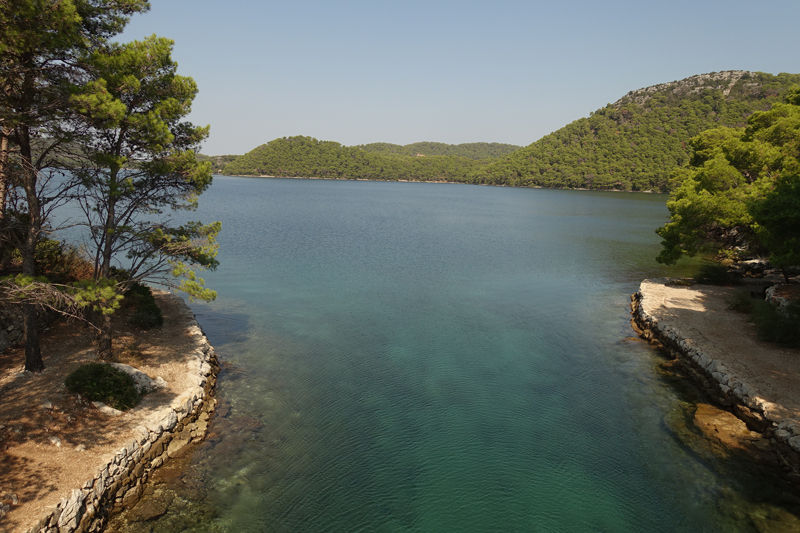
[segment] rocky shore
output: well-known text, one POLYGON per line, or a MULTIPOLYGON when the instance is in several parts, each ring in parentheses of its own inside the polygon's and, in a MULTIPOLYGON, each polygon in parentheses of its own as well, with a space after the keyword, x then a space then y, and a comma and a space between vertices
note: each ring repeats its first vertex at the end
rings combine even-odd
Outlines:
POLYGON ((728 303, 735 291, 742 289, 694 285, 688 286, 679 280, 657 279, 643 281, 638 292, 632 296, 633 323, 640 336, 659 347, 682 366, 720 407, 734 414, 745 423, 750 431, 756 432, 757 448, 772 455, 770 462, 782 469, 786 478, 800 490, 800 350, 784 348, 761 342, 756 337, 754 329, 741 314, 728 309, 728 303))
MULTIPOLYGON (((33 375, 6 364, 0 371, 0 393, 5 401, 0 406, 0 503, 4 512, 0 520, 0 531, 24 531, 32 533, 96 532, 102 529, 109 515, 116 508, 130 506, 138 500, 151 473, 171 458, 186 452, 188 445, 203 440, 215 403, 213 394, 219 367, 215 353, 187 305, 177 296, 161 291, 156 298, 165 315, 165 326, 154 333, 130 333, 122 321, 117 336, 123 346, 120 352, 135 352, 126 363, 137 367, 159 384, 159 389, 145 396, 140 406, 123 413, 87 403, 64 389, 62 380, 74 368, 94 358, 90 334, 74 323, 56 324, 44 335, 45 373, 33 375)), ((2 357, 18 357, 11 348, 2 357)))

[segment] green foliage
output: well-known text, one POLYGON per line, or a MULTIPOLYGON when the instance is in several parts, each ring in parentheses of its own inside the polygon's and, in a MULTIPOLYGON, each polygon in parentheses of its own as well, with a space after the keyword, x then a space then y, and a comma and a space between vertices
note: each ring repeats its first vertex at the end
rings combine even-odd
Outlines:
POLYGON ((699 272, 695 277, 695 281, 702 284, 713 285, 721 285, 725 286, 734 284, 735 280, 726 266, 715 263, 713 264, 707 264, 702 266, 699 272))
POLYGON ((750 320, 755 326, 760 339, 765 341, 792 347, 800 347, 800 303, 795 301, 786 306, 779 308, 775 305, 762 299, 757 299, 741 291, 729 302, 729 306, 732 310, 748 314, 750 320))
MULTIPOLYGON (((75 246, 69 243, 46 237, 41 237, 37 243, 34 254, 35 271, 42 274, 50 281, 54 283, 69 283, 83 279, 87 279, 93 275, 93 268, 91 264, 75 246)), ((22 262, 22 256, 18 248, 13 248, 8 255, 8 259, 14 267, 19 268, 22 262)))
POLYGON ((728 302, 729 309, 742 313, 748 313, 752 312, 757 301, 751 294, 741 291, 737 291, 734 296, 728 302))
POLYGON ((793 302, 786 306, 780 308, 765 301, 756 301, 750 317, 758 332, 760 339, 778 344, 794 347, 800 347, 800 304, 793 302))
POLYGON ((118 410, 126 410, 136 406, 140 401, 140 396, 136 388, 135 382, 132 377, 108 364, 104 363, 91 363, 80 366, 66 378, 65 383, 68 390, 81 395, 91 401, 102 402, 118 410))
POLYGON ((765 194, 762 199, 749 205, 748 211, 753 220, 754 231, 759 239, 770 252, 770 261, 777 267, 784 270, 791 266, 800 265, 800 175, 790 175, 778 179, 773 189, 765 194))
POLYGON ((119 292, 119 284, 117 280, 110 278, 100 278, 96 280, 92 279, 82 280, 72 284, 71 293, 77 305, 82 308, 88 308, 97 313, 104 315, 111 315, 119 308, 123 297, 119 292))
POLYGON ((212 174, 222 174, 225 166, 241 156, 235 155, 209 156, 201 154, 197 154, 196 157, 199 162, 209 162, 211 165, 211 170, 212 174))
POLYGON ((574 188, 665 191, 670 188, 669 177, 674 169, 688 162, 690 155, 689 140, 704 130, 721 126, 744 126, 746 117, 778 100, 777 95, 793 83, 800 83, 800 75, 772 75, 760 73, 720 73, 699 76, 632 92, 615 103, 597 111, 587 118, 580 119, 526 147, 488 165, 476 178, 479 183, 574 188))
POLYGON ((656 231, 662 238, 662 251, 656 259, 660 262, 673 265, 683 254, 692 256, 708 245, 721 245, 728 248, 746 247, 753 251, 766 251, 782 269, 797 263, 800 258, 800 183, 800 106, 790 102, 800 99, 800 88, 787 91, 786 103, 775 103, 768 111, 755 113, 748 120, 746 129, 718 128, 706 131, 691 140, 694 153, 686 168, 673 173, 673 190, 667 203, 672 220, 656 231))
POLYGON ((470 182, 476 169, 486 164, 486 160, 479 161, 462 157, 439 156, 419 157, 373 153, 357 147, 346 147, 331 141, 322 141, 309 137, 298 136, 276 139, 247 153, 225 167, 224 173, 230 175, 244 175, 340 179, 438 181, 470 182))
MULTIPOLYGON (((166 222, 162 213, 177 210, 195 210, 198 197, 212 182, 211 161, 198 161, 196 153, 199 143, 208 136, 209 127, 197 127, 183 120, 190 111, 198 87, 192 79, 177 74, 177 65, 171 57, 173 41, 152 36, 143 40, 124 44, 113 44, 91 56, 93 78, 71 99, 78 112, 78 125, 90 133, 86 139, 87 152, 92 164, 76 171, 81 179, 81 195, 79 199, 87 216, 96 248, 97 270, 101 276, 110 277, 113 259, 125 254, 130 280, 157 279, 181 288, 186 282, 174 282, 167 277, 180 264, 182 276, 191 277, 195 268, 216 268, 218 223, 204 225, 197 221, 177 227, 166 222)), ((212 300, 215 293, 192 285, 190 296, 212 300)))
POLYGON ((499 143, 467 143, 456 145, 434 142, 418 142, 403 146, 387 143, 373 143, 356 147, 371 153, 402 155, 415 157, 422 156, 428 157, 433 156, 443 156, 462 157, 476 160, 501 157, 522 148, 514 145, 499 143))
POLYGON ((404 146, 385 143, 375 143, 353 147, 306 137, 293 137, 277 139, 259 147, 229 163, 222 172, 231 175, 382 180, 443 181, 511 186, 598 189, 605 190, 665 191, 671 188, 670 177, 674 169, 689 162, 692 151, 689 140, 705 130, 722 126, 742 127, 753 112, 767 110, 792 83, 800 83, 800 75, 729 72, 703 75, 631 92, 614 104, 598 110, 589 117, 580 119, 524 148, 494 143, 476 143, 453 146, 440 143, 416 143, 404 146))
POLYGON ((135 310, 128 321, 132 325, 145 329, 163 326, 163 315, 155 300, 149 287, 135 282, 130 287, 125 294, 125 304, 134 308, 135 310))

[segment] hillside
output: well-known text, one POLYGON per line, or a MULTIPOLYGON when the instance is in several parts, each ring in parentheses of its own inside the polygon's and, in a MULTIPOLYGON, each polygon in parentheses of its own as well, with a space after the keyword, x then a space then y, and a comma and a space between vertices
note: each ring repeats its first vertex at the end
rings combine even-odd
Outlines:
POLYGON ((310 137, 296 136, 276 139, 239 157, 224 168, 224 173, 230 175, 254 175, 288 177, 309 177, 335 179, 435 181, 469 181, 485 162, 463 157, 445 156, 416 157, 399 154, 390 155, 370 152, 358 147, 347 147, 332 141, 320 141, 310 137))
POLYGON ((388 143, 374 143, 363 145, 358 145, 357 148, 373 153, 413 156, 446 156, 465 157, 471 159, 484 159, 501 157, 520 149, 520 146, 500 143, 467 143, 456 145, 434 142, 419 142, 406 145, 399 145, 388 143))
POLYGON ((212 173, 217 174, 222 173, 226 165, 235 160, 241 156, 235 155, 209 156, 202 154, 197 154, 197 160, 203 162, 210 161, 212 166, 212 173))
POLYGON ((616 102, 566 126, 530 145, 486 166, 475 178, 476 183, 502 185, 634 190, 666 190, 670 173, 677 167, 686 163, 690 155, 687 140, 707 129, 720 126, 742 127, 753 112, 768 109, 789 86, 800 83, 800 75, 753 73, 741 71, 729 71, 702 75, 632 91, 616 102))
POLYGON ((234 159, 224 167, 224 174, 380 180, 441 181, 526 187, 579 188, 607 190, 667 190, 669 177, 674 169, 686 163, 691 154, 688 141, 703 130, 720 126, 741 127, 752 113, 768 109, 788 87, 800 83, 800 74, 781 74, 777 76, 757 72, 728 71, 701 75, 631 91, 615 102, 548 135, 524 148, 496 143, 475 143, 456 145, 426 142, 402 146, 384 143, 347 147, 332 141, 321 141, 308 137, 288 137, 274 140, 234 159))

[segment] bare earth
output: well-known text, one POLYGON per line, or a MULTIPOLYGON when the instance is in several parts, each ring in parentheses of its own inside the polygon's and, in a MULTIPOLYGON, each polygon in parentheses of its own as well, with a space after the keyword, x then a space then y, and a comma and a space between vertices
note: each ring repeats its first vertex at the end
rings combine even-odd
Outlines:
POLYGON ((114 360, 137 368, 153 378, 161 377, 169 384, 166 388, 145 396, 139 406, 118 416, 106 415, 78 396, 66 390, 63 384, 65 377, 83 363, 96 361, 93 343, 93 331, 80 322, 58 322, 43 333, 41 342, 45 371, 40 374, 23 373, 24 349, 22 345, 13 347, 0 354, 0 503, 11 506, 9 512, 0 519, 0 532, 27 531, 47 509, 67 497, 72 489, 80 488, 97 473, 112 455, 132 440, 133 430, 156 411, 170 405, 171 400, 194 385, 187 370, 187 355, 193 346, 185 331, 192 324, 191 315, 178 296, 162 293, 155 295, 164 315, 164 327, 146 331, 127 325, 124 311, 117 313, 115 328, 114 360))
POLYGON ((688 287, 645 281, 640 288, 645 297, 641 305, 646 306, 645 311, 658 319, 660 324, 674 326, 700 350, 708 354, 712 359, 720 361, 742 381, 757 389, 761 397, 778 405, 778 413, 782 418, 800 421, 800 350, 782 347, 758 341, 754 325, 747 322, 746 315, 728 309, 728 302, 738 290, 751 290, 747 288, 735 288, 695 285, 688 287))

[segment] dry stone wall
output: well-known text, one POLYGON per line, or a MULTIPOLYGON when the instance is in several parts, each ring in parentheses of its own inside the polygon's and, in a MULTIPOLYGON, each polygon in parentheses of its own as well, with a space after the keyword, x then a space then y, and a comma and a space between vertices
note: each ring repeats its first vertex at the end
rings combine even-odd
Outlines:
POLYGON ((686 367, 711 397, 721 405, 729 408, 753 429, 759 432, 773 443, 779 460, 791 480, 800 485, 800 421, 781 417, 779 406, 767 400, 754 388, 735 375, 721 362, 714 359, 707 353, 694 346, 678 328, 664 321, 660 321, 655 310, 648 305, 647 293, 643 286, 651 280, 645 280, 637 293, 632 296, 632 317, 641 337, 657 345, 674 357, 682 359, 686 367))
POLYGON ((189 444, 201 441, 205 436, 210 416, 213 412, 215 401, 213 395, 219 366, 215 352, 186 304, 179 299, 183 307, 182 311, 191 322, 188 332, 193 339, 194 349, 189 355, 188 370, 196 385, 179 396, 170 405, 152 415, 144 424, 135 429, 135 438, 109 458, 107 464, 80 488, 73 489, 69 498, 65 498, 40 520, 28 533, 80 533, 101 531, 112 508, 116 505, 131 505, 137 501, 151 472, 180 452, 189 444))

